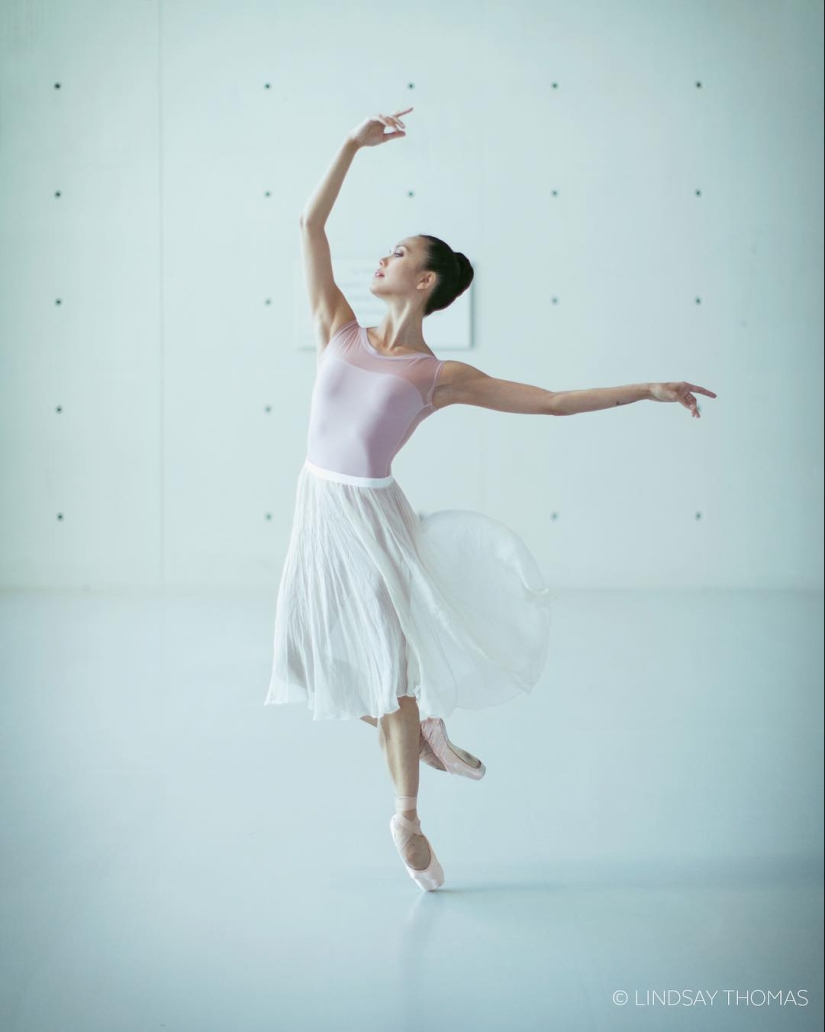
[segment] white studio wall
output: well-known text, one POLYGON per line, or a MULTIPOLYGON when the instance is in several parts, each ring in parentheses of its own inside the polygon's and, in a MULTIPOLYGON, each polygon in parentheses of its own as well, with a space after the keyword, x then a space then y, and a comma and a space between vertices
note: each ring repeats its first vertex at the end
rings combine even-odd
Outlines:
POLYGON ((315 356, 299 346, 293 303, 299 212, 348 128, 370 111, 414 106, 406 140, 356 157, 328 225, 334 260, 372 263, 405 233, 433 232, 474 262, 472 347, 439 350, 501 377, 559 390, 684 378, 718 392, 694 421, 684 409, 652 403, 552 420, 455 406, 426 422, 396 467, 420 508, 479 508, 519 530, 556 586, 570 587, 822 588, 822 86, 818 76, 820 8, 812 4, 663 2, 552 4, 520 2, 401 5, 338 4, 46 3, 8 7, 2 15, 2 265, 0 272, 4 502, 0 516, 0 582, 4 589, 274 587, 286 547, 296 474, 303 457, 315 356))
MULTIPOLYGON (((823 6, 820 0, 430 0, 415 3, 143 0, 14 0, 0 5, 0 843, 0 1032, 402 1032, 472 1025, 473 1032, 786 1032, 822 1028, 823 600, 823 6), (379 321, 372 270, 407 235, 434 234, 471 259, 475 279, 458 304, 423 320, 428 347, 496 377, 561 391, 683 379, 718 394, 698 397, 701 414, 652 401, 556 419, 454 405, 429 413, 391 469, 417 511, 473 509, 517 532, 542 569, 550 604, 548 663, 529 694, 478 709, 502 680, 475 662, 448 725, 450 741, 486 765, 482 780, 415 763, 413 721, 390 721, 314 720, 309 705, 265 705, 271 685, 351 690, 431 684, 449 700, 469 656, 488 657, 519 678, 538 636, 517 582, 484 576, 489 556, 505 567, 521 554, 501 535, 474 536, 480 550, 437 551, 428 574, 373 547, 386 524, 340 506, 341 536, 318 498, 293 522, 317 360, 296 267, 302 256, 299 216, 353 126, 412 106, 405 138, 356 153, 326 227, 336 278, 363 327, 379 321), (421 826, 447 874, 443 891, 422 893, 406 872, 389 829, 396 800, 416 790, 421 826), (699 1014, 673 991, 717 992, 699 1014), (451 593, 382 589, 460 583, 451 593), (348 577, 358 544, 373 566, 348 577), (649 992, 666 992, 667 1012, 650 1013, 649 992)), ((316 414, 354 447, 373 444, 378 419, 348 422, 354 382, 333 361, 316 414)))

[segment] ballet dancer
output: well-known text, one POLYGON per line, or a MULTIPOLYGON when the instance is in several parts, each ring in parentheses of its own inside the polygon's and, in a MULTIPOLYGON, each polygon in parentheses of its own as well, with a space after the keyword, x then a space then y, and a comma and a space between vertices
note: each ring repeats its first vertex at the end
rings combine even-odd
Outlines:
POLYGON ((468 259, 436 236, 419 234, 403 237, 378 262, 369 290, 387 306, 379 326, 362 327, 334 279, 325 225, 351 163, 359 151, 405 138, 407 110, 370 116, 349 133, 299 219, 305 274, 318 346, 305 461, 298 478, 293 528, 279 588, 275 622, 273 671, 266 704, 306 702, 316 719, 359 719, 376 727, 395 792, 395 812, 389 822, 393 840, 411 878, 426 892, 443 885, 444 872, 419 822, 419 763, 478 781, 486 771, 480 759, 450 742, 444 721, 458 706, 475 709, 498 704, 530 690, 545 667, 549 629, 547 587, 530 552, 514 530, 479 513, 448 510, 419 519, 391 472, 392 460, 423 420, 450 405, 464 404, 509 413, 564 416, 623 406, 644 400, 678 403, 699 419, 696 393, 715 399, 716 393, 686 381, 556 391, 490 376, 468 362, 439 359, 425 342, 423 320, 447 307, 469 287, 475 273, 468 259))

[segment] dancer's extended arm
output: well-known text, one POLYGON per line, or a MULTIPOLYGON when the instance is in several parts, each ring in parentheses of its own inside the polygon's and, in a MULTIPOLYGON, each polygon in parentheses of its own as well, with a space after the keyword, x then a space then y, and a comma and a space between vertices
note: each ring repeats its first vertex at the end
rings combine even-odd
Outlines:
POLYGON ((433 397, 433 405, 437 409, 453 404, 468 404, 506 412, 554 415, 568 415, 616 407, 642 400, 680 402, 698 418, 699 414, 693 390, 715 399, 715 393, 688 382, 642 383, 613 387, 566 391, 552 391, 528 384, 495 378, 466 363, 455 361, 445 361, 433 397))

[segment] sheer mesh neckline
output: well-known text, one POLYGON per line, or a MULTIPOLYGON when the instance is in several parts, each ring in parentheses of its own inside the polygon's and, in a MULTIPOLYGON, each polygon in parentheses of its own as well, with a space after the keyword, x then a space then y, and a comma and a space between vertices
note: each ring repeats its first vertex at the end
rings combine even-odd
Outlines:
POLYGON ((381 352, 372 345, 369 340, 367 327, 360 327, 362 341, 368 350, 379 357, 391 360, 406 359, 429 358, 436 358, 432 354, 421 352, 417 354, 399 355, 388 355, 381 352))

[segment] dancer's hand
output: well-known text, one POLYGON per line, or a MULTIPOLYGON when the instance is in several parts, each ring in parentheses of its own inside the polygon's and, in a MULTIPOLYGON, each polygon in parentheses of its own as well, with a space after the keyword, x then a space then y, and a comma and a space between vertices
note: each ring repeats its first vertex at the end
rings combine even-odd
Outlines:
POLYGON ((650 383, 650 396, 652 400, 663 402, 679 402, 685 407, 691 410, 693 417, 700 418, 700 414, 697 407, 697 401, 691 392, 695 391, 712 398, 718 397, 715 393, 704 388, 687 382, 668 382, 664 383, 650 383))
POLYGON ((348 138, 361 147, 375 146, 406 135, 404 131, 405 127, 399 116, 406 114, 414 109, 412 107, 392 115, 377 114, 367 119, 348 134, 348 138), (383 131, 386 126, 399 127, 400 130, 387 134, 383 131))

